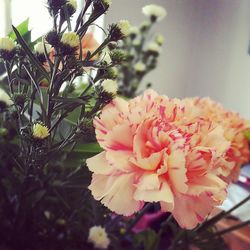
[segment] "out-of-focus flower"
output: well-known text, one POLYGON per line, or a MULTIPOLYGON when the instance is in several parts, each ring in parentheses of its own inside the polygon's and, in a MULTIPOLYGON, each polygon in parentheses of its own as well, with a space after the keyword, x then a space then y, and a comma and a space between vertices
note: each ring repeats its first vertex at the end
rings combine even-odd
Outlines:
POLYGON ((13 102, 10 98, 10 97, 4 90, 0 88, 0 110, 4 109, 8 106, 12 105, 13 103, 13 102))
POLYGON ((136 47, 140 46, 142 42, 141 43, 141 39, 135 39, 135 41, 134 39, 132 43, 134 47, 135 45, 136 47))
MULTIPOLYGON (((99 46, 99 44, 94 37, 93 33, 90 32, 85 34, 81 41, 82 53, 83 60, 87 56, 88 52, 93 53, 99 46)), ((90 59, 91 61, 99 58, 99 55, 97 54, 91 58, 90 59)), ((80 54, 80 50, 78 50, 77 52, 78 56, 80 54)))
POLYGON ((153 42, 149 43, 147 47, 147 51, 150 52, 157 54, 159 54, 161 52, 161 48, 156 42, 153 42))
POLYGON ((139 34, 139 30, 138 27, 134 26, 131 26, 129 32, 129 34, 135 36, 139 34))
POLYGON ((157 35, 155 39, 155 42, 160 46, 162 46, 164 42, 164 37, 161 35, 157 35))
POLYGON ((114 95, 117 93, 118 87, 117 82, 113 80, 107 79, 109 80, 104 80, 102 83, 102 87, 104 91, 110 93, 114 95))
POLYGON ((161 6, 154 4, 149 4, 151 5, 147 5, 142 8, 142 10, 143 14, 151 18, 151 22, 152 20, 153 22, 162 20, 167 14, 166 9, 161 6))
POLYGON ((100 226, 94 226, 90 228, 89 232, 88 241, 93 244, 95 248, 103 249, 107 249, 110 243, 110 239, 109 239, 106 231, 105 228, 104 228, 100 226))
POLYGON ((244 135, 244 131, 250 128, 249 124, 236 113, 225 110, 219 103, 215 102, 209 98, 196 98, 190 99, 192 98, 185 99, 186 105, 190 105, 189 110, 191 111, 190 116, 194 120, 200 117, 208 118, 214 122, 222 126, 224 130, 224 136, 228 142, 230 142, 231 146, 226 153, 226 159, 231 164, 227 164, 227 167, 221 166, 221 168, 218 168, 219 173, 224 176, 228 183, 233 180, 236 181, 238 178, 241 166, 249 161, 250 155, 250 151, 248 146, 248 142, 244 135))
POLYGON ((215 206, 220 205, 226 197, 226 189, 228 185, 221 175, 219 169, 228 168, 231 164, 226 155, 232 146, 225 136, 223 127, 209 118, 199 117, 193 118, 193 109, 183 101, 176 99, 170 99, 165 96, 161 96, 151 90, 146 90, 144 95, 133 99, 128 102, 118 97, 105 107, 99 117, 95 118, 94 123, 97 139, 100 145, 105 151, 87 160, 87 167, 93 172, 91 185, 89 187, 95 199, 99 200, 111 210, 119 214, 130 215, 141 209, 145 202, 159 202, 162 210, 171 212, 181 227, 190 229, 202 222, 215 206))
POLYGON ((49 131, 47 127, 47 126, 44 125, 40 123, 35 123, 33 126, 32 130, 32 134, 35 139, 39 139, 41 140, 47 138, 49 135, 49 131))
POLYGON ((145 72, 146 68, 146 65, 142 62, 137 62, 134 66, 134 68, 136 72, 141 72, 139 73, 144 72, 145 72))
POLYGON ((34 47, 34 51, 38 54, 42 54, 42 56, 45 52, 44 47, 45 46, 47 54, 48 53, 49 53, 51 49, 51 45, 45 43, 45 44, 42 42, 38 42, 34 47))

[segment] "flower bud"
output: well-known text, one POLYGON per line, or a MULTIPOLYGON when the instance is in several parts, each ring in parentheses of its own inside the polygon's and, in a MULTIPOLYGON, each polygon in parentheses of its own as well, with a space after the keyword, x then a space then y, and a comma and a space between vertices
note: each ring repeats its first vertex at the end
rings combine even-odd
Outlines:
POLYGON ((109 239, 106 231, 105 228, 104 228, 100 226, 92 226, 89 231, 88 242, 92 243, 93 244, 95 248, 102 249, 107 249, 110 243, 110 239, 109 239))
POLYGON ((67 55, 73 54, 79 46, 80 42, 80 38, 78 34, 74 32, 63 33, 61 40, 61 50, 62 54, 67 55))
POLYGON ((48 0, 47 3, 48 4, 48 8, 50 15, 54 16, 54 15, 58 14, 59 10, 63 8, 62 7, 66 4, 66 0, 48 0))
POLYGON ((53 31, 48 32, 46 36, 45 37, 46 41, 52 46, 55 47, 59 46, 60 42, 60 37, 56 31, 52 30, 53 31))
POLYGON ((94 9, 94 13, 97 12, 104 12, 109 8, 112 3, 112 1, 110 0, 100 0, 98 1, 94 1, 93 5, 94 9))
POLYGON ((146 65, 142 62, 137 62, 134 66, 135 71, 139 73, 142 73, 146 71, 146 65))
POLYGON ((8 60, 8 61, 12 59, 15 53, 16 44, 15 43, 12 39, 8 37, 3 37, 5 38, 0 38, 0 58, 3 58, 4 60, 8 60))
POLYGON ((142 11, 144 15, 150 18, 151 22, 154 22, 162 20, 167 14, 166 9, 161 6, 154 4, 149 4, 151 5, 147 5, 142 8, 142 11))
POLYGON ((122 39, 128 36, 130 31, 130 25, 128 21, 126 20, 121 20, 116 24, 111 26, 110 33, 110 37, 112 41, 117 41, 122 39))
POLYGON ((117 82, 113 80, 107 79, 108 80, 104 80, 102 83, 102 87, 105 92, 110 93, 114 95, 117 93, 118 87, 117 82))
POLYGON ((110 57, 113 63, 118 64, 124 61, 126 61, 127 57, 127 54, 122 50, 116 49, 112 51, 111 50, 110 57))
POLYGON ((160 46, 162 46, 164 42, 164 37, 161 35, 157 35, 155 39, 155 42, 160 46))
POLYGON ((160 51, 161 53, 161 48, 156 42, 152 42, 148 44, 147 48, 147 52, 148 52, 156 56, 159 55, 160 51))
POLYGON ((51 45, 45 43, 45 44, 43 42, 39 42, 34 46, 34 50, 40 62, 44 63, 46 60, 45 53, 49 53, 51 49, 51 45), (44 48, 45 45, 45 49, 44 48), (46 49, 46 51, 44 50, 46 49))
POLYGON ((40 123, 36 123, 33 125, 32 132, 33 138, 37 139, 42 140, 48 137, 49 135, 49 131, 47 127, 47 126, 44 125, 40 123))

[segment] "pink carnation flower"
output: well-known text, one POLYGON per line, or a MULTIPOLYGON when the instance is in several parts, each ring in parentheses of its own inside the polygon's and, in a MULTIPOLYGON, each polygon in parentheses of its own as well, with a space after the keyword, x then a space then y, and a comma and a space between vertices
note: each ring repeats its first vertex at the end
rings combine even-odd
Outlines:
POLYGON ((194 115, 193 105, 188 105, 186 101, 182 101, 161 96, 151 90, 147 90, 142 96, 126 101, 118 97, 104 108, 99 118, 95 118, 94 122, 97 139, 104 151, 97 155, 87 160, 88 169, 93 172, 91 185, 89 187, 95 199, 99 200, 112 211, 127 216, 131 215, 141 209, 145 202, 160 202, 162 212, 167 211, 171 212, 181 227, 191 229, 204 220, 214 207, 222 203, 226 197, 226 190, 228 183, 221 178, 220 169, 229 168, 231 163, 227 158, 228 151, 232 148, 230 141, 225 138, 225 132, 222 126, 205 116, 201 117, 194 115))
POLYGON ((227 150, 225 159, 230 163, 225 166, 221 166, 219 170, 224 177, 227 182, 234 181, 238 180, 240 169, 241 166, 249 162, 250 152, 247 140, 243 132, 250 128, 248 123, 242 118, 238 114, 233 112, 227 111, 219 104, 207 97, 208 98, 201 98, 185 99, 186 104, 189 105, 189 109, 193 112, 190 118, 197 119, 197 117, 207 117, 214 122, 222 126, 224 130, 224 137, 229 141, 231 145, 229 149, 227 150))

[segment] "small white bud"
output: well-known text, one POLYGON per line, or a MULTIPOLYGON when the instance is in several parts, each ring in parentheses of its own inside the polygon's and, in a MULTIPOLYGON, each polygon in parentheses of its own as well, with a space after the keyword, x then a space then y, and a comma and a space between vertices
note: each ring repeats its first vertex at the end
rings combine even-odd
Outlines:
POLYGON ((163 19, 167 14, 167 11, 161 6, 154 4, 149 4, 151 5, 147 5, 142 8, 142 11, 144 15, 154 19, 157 21, 159 21, 163 19))
POLYGON ((100 226, 92 226, 89 231, 88 242, 91 242, 94 246, 95 248, 106 249, 107 249, 110 243, 110 239, 109 239, 106 231, 105 228, 104 228, 100 226))
POLYGON ((3 37, 5 38, 0 38, 0 50, 4 50, 10 52, 14 50, 16 46, 15 42, 10 38, 8 37, 3 37))
MULTIPOLYGON (((44 46, 43 42, 38 42, 34 47, 34 51, 38 54, 43 54, 45 53, 44 46)), ((51 45, 45 43, 45 47, 48 54, 49 53, 51 49, 51 45)))
POLYGON ((146 65, 145 64, 141 62, 137 62, 134 66, 135 71, 138 72, 145 72, 146 68, 146 65))
POLYGON ((102 86, 104 91, 115 95, 117 93, 118 87, 117 82, 113 80, 109 79, 106 79, 108 80, 104 80, 102 83, 102 86))
POLYGON ((73 48, 77 47, 78 45, 79 47, 80 42, 80 38, 78 34, 74 32, 67 32, 69 33, 64 33, 61 39, 61 42, 65 45, 67 45, 73 48))

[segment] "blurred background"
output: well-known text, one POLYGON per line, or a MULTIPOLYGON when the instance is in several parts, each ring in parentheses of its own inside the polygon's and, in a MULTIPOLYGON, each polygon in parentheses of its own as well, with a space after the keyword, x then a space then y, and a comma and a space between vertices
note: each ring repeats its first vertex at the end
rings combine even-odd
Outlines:
MULTIPOLYGON (((238 112, 246 118, 250 118, 250 56, 249 52, 250 36, 250 0, 114 0, 105 20, 100 20, 101 24, 106 26, 122 19, 127 19, 134 25, 139 25, 145 18, 141 12, 141 8, 146 4, 155 3, 161 5, 167 9, 168 15, 162 22, 157 25, 156 30, 165 37, 165 42, 158 66, 145 80, 145 84, 151 82, 155 90, 171 97, 208 96, 220 102, 227 108, 238 112)), ((7 34, 10 29, 10 23, 17 25, 30 16, 30 25, 33 30, 34 38, 46 33, 50 27, 50 20, 45 7, 45 0, 0 0, 0 36, 7 34)), ((84 0, 79 0, 80 6, 84 0)))

